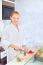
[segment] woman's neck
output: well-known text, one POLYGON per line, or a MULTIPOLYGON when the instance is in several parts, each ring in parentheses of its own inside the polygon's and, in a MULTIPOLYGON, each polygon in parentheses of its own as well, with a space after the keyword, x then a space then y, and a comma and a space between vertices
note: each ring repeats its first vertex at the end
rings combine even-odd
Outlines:
POLYGON ((19 32, 19 28, 18 24, 12 23, 18 32, 19 32))

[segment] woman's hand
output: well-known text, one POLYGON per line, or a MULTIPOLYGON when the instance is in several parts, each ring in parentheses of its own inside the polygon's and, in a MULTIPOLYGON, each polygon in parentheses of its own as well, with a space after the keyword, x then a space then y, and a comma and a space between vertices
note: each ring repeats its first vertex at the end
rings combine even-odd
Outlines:
POLYGON ((7 47, 10 48, 12 48, 17 51, 19 50, 19 47, 17 45, 11 44, 7 47))
POLYGON ((11 44, 7 47, 10 48, 15 48, 16 46, 17 45, 11 44))

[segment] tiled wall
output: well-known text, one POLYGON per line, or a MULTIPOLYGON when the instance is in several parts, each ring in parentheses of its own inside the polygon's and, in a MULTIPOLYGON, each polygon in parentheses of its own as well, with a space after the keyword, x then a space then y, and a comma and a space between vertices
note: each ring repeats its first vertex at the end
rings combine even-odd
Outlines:
POLYGON ((34 42, 34 43, 38 42, 42 42, 43 44, 43 0, 16 0, 16 2, 15 6, 16 10, 18 10, 21 14, 21 20, 24 30, 26 36, 27 42, 32 42, 30 43, 34 42))

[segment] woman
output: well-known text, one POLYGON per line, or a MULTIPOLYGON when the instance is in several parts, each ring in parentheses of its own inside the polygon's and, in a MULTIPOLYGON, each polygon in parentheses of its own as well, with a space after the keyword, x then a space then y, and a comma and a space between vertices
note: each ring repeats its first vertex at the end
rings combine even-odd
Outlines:
MULTIPOLYGON (((19 20, 20 19, 20 15, 19 12, 16 11, 14 11, 10 14, 10 20, 11 20, 11 23, 5 28, 5 30, 4 30, 3 38, 2 41, 4 45, 6 48, 9 48, 9 47, 14 49, 17 50, 17 51, 23 48, 20 45, 24 43, 26 43, 24 41, 25 38, 24 38, 24 36, 22 32, 23 32, 22 28, 21 29, 19 23, 21 22, 19 20)), ((9 52, 9 53, 11 53, 9 52)), ((13 54, 14 55, 14 54, 13 54)), ((10 55, 9 55, 10 56, 10 55)), ((11 57, 10 57, 11 58, 11 57)), ((14 58, 14 57, 13 58, 14 58)))

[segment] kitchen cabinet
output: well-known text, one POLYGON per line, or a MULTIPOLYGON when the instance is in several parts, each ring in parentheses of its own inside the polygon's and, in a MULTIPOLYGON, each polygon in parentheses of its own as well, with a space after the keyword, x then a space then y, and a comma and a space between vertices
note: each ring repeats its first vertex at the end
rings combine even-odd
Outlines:
POLYGON ((6 5, 9 6, 14 7, 14 4, 15 0, 2 0, 2 5, 6 5))
POLYGON ((15 1, 14 0, 10 1, 12 0, 3 0, 2 3, 2 19, 5 20, 10 20, 10 13, 15 10, 15 1))

